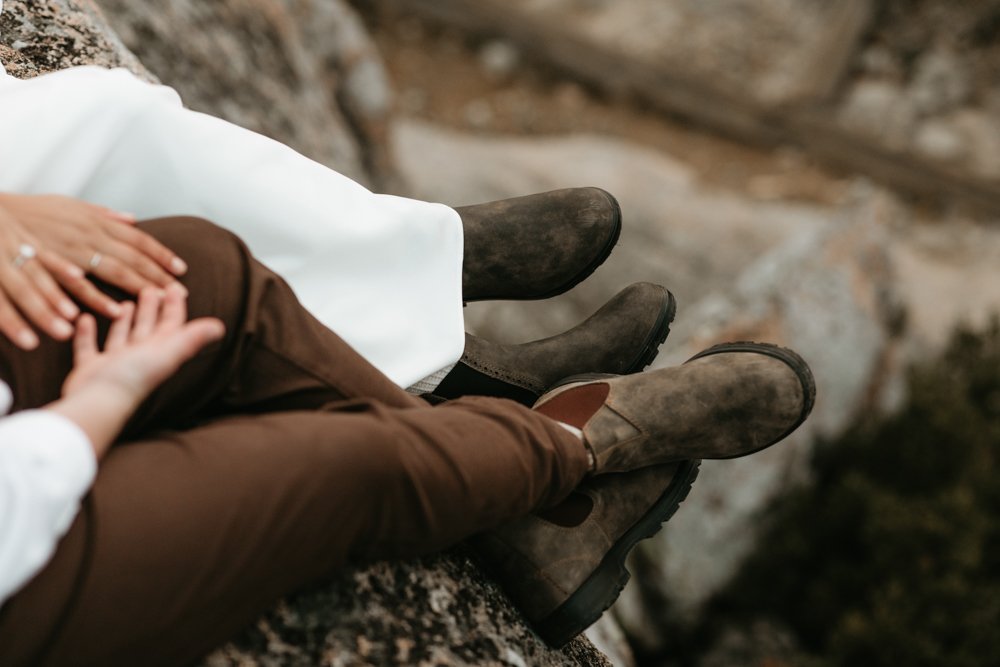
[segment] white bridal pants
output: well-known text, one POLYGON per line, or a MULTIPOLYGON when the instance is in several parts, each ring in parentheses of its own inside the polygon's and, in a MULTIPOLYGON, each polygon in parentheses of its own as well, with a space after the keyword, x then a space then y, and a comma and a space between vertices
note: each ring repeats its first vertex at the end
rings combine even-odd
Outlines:
POLYGON ((0 192, 64 194, 146 218, 183 215, 204 217, 240 235, 260 260, 285 278, 306 307, 397 384, 405 387, 458 360, 464 345, 461 287, 462 227, 458 213, 443 205, 372 193, 350 179, 300 155, 284 145, 221 120, 185 109, 173 89, 144 83, 126 71, 83 66, 21 81, 0 73, 0 192))

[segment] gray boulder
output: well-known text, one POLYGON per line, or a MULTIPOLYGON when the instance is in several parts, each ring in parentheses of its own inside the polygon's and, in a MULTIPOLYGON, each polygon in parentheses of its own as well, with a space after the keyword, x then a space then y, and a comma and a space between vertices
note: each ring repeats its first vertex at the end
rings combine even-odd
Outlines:
POLYGON ((89 64, 110 67, 125 67, 148 81, 157 80, 124 45, 117 35, 112 31, 98 8, 88 0, 48 0, 44 1, 6 0, 0 19, 0 58, 8 73, 19 78, 26 78, 69 67, 89 64))
POLYGON ((315 0, 307 3, 288 0, 221 0, 209 3, 187 0, 151 3, 122 0, 98 0, 109 22, 124 42, 164 83, 177 89, 188 107, 217 116, 279 140, 314 159, 367 184, 382 186, 392 181, 392 162, 386 149, 385 132, 392 96, 380 57, 356 14, 341 0, 315 0))

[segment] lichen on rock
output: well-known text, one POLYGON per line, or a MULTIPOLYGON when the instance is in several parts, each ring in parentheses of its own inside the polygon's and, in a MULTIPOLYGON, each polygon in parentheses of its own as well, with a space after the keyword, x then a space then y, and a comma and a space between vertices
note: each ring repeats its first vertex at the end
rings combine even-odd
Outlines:
POLYGON ((280 604, 243 635, 205 660, 202 667, 232 667, 261 664, 276 664, 284 666, 385 665, 509 665, 519 667, 558 667, 574 665, 611 665, 583 638, 575 640, 559 651, 550 650, 529 629, 494 583, 484 577, 462 548, 451 554, 406 562, 382 562, 366 568, 343 572, 329 585, 306 592, 280 604), (267 663, 259 659, 262 654, 281 658, 279 663, 267 663))
POLYGON ((124 45, 117 35, 110 28, 97 6, 90 0, 5 0, 0 20, 0 58, 9 74, 22 79, 78 65, 97 65, 107 67, 124 67, 148 81, 157 80, 124 45))

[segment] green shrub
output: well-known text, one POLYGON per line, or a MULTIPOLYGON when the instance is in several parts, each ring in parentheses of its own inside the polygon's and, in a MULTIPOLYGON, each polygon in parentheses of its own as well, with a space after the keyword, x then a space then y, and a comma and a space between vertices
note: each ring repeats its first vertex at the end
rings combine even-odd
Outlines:
POLYGON ((996 322, 983 333, 959 332, 941 359, 911 373, 909 403, 896 415, 856 428, 835 442, 820 444, 813 462, 815 484, 786 495, 770 510, 762 545, 731 586, 711 607, 709 624, 699 631, 701 647, 710 648, 721 627, 745 627, 762 617, 791 630, 805 652, 817 657, 817 664, 876 667, 880 665, 935 666, 1000 665, 1000 333, 996 322))

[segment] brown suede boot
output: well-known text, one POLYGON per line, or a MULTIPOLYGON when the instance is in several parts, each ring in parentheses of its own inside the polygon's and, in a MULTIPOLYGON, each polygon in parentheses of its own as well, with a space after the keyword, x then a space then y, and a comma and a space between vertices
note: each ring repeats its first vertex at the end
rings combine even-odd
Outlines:
POLYGON ((797 428, 810 413, 815 397, 815 385, 809 366, 796 353, 776 346, 753 343, 726 343, 703 351, 681 366, 635 375, 618 377, 580 376, 568 379, 542 397, 534 409, 552 418, 580 428, 596 462, 595 473, 622 472, 653 465, 692 459, 726 459, 750 454, 780 441, 797 428))
POLYGON ((465 350, 459 362, 433 392, 435 396, 449 399, 464 395, 485 395, 507 398, 532 406, 545 391, 561 378, 584 372, 627 374, 640 371, 652 362, 667 335, 676 310, 675 299, 666 288, 649 283, 636 283, 624 289, 584 322, 561 334, 529 343, 509 345, 492 342, 467 334, 465 350))
POLYGON ((655 534, 664 522, 670 518, 687 495, 697 475, 699 462, 689 461, 646 468, 629 473, 596 476, 587 480, 565 501, 557 507, 530 515, 477 537, 473 543, 484 564, 542 638, 552 647, 560 647, 594 622, 616 599, 630 576, 624 565, 627 555, 638 542, 655 534))
POLYGON ((457 208, 464 228, 463 296, 466 301, 543 299, 568 291, 592 273, 609 255, 619 238, 621 227, 620 207, 613 196, 601 189, 592 187, 559 190, 476 205, 457 208))

